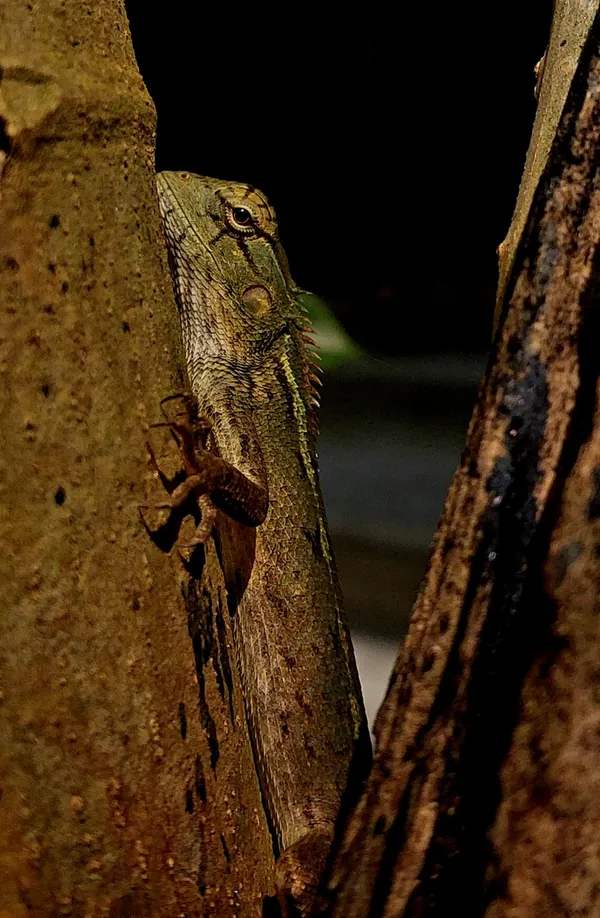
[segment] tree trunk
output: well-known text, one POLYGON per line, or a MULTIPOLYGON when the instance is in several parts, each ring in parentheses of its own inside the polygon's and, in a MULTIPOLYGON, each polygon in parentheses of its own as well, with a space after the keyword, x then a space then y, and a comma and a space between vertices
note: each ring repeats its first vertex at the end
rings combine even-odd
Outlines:
MULTIPOLYGON (((584 5, 595 16, 558 119, 558 128, 517 243, 495 348, 469 429, 467 444, 437 532, 426 577, 376 725, 377 745, 374 766, 363 796, 348 823, 331 877, 332 915, 348 918, 387 916, 500 916, 600 915, 600 417, 597 397, 600 368, 600 24, 597 3, 584 5)), ((584 4, 557 4, 554 21, 579 14, 584 4)))
POLYGON ((140 520, 139 506, 165 499, 145 444, 153 439, 160 461, 175 468, 179 458, 167 432, 148 430, 160 418, 160 399, 184 387, 177 321, 153 186, 154 111, 136 68, 121 1, 101 3, 5 0, 0 13, 0 141, 2 214, 0 240, 2 439, 0 447, 2 612, 0 738, 0 916, 128 916, 261 915, 264 896, 273 892, 273 852, 249 744, 235 669, 229 662, 231 639, 223 581, 212 542, 192 578, 174 551, 172 561, 159 539, 151 540, 140 520))

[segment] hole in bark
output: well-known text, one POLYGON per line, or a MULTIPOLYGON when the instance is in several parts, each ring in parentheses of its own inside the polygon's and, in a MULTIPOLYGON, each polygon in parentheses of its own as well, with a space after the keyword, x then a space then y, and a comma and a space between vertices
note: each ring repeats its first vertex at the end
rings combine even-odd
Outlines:
POLYGON ((60 218, 58 214, 54 214, 49 220, 49 227, 51 228, 55 228, 59 226, 60 224, 60 218))
POLYGON ((60 485, 54 496, 55 503, 59 506, 62 506, 65 502, 66 498, 66 494, 65 489, 60 485))
POLYGON ((41 387, 41 392, 45 398, 49 397, 51 389, 50 385, 48 384, 43 384, 41 387))
POLYGON ((206 728, 208 742, 210 753, 210 757, 211 769, 215 770, 220 756, 220 752, 215 723, 207 709, 204 718, 205 730, 206 728))
POLYGON ((430 671, 434 664, 436 657, 435 653, 428 653, 425 657, 422 669, 422 673, 424 674, 430 671))
POLYGON ((263 898, 262 918, 281 918, 281 910, 278 902, 275 896, 271 896, 263 898))
POLYGON ((194 809, 194 803, 193 794, 191 789, 186 789, 185 796, 185 811, 188 813, 193 813, 194 809))
POLYGON ((588 506, 588 520, 594 520, 600 517, 600 466, 596 466, 593 472, 594 492, 588 506))
POLYGON ((0 117, 0 151, 8 156, 10 154, 12 146, 12 142, 7 130, 7 121, 0 117))
POLYGON ((222 833, 220 837, 225 857, 228 863, 229 861, 230 863, 230 855, 228 847, 225 838, 223 834, 222 833))
POLYGON ((380 816, 377 820, 374 827, 373 832, 374 835, 381 835, 385 829, 386 821, 384 816, 380 816))
POLYGON ((178 706, 178 712, 180 727, 180 733, 183 740, 187 739, 187 720, 185 703, 180 702, 178 706))
POLYGON ((202 763, 200 755, 196 755, 195 764, 195 785, 196 795, 202 803, 205 803, 207 798, 206 789, 206 785, 202 763))

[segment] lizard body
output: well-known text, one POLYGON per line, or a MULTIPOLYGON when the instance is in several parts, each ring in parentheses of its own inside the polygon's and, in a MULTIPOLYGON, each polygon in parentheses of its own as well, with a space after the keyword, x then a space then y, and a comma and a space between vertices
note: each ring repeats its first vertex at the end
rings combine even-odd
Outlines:
POLYGON ((246 573, 229 575, 228 593, 247 719, 276 854, 278 882, 304 915, 314 894, 333 835, 333 829, 353 761, 368 761, 369 741, 353 652, 344 616, 320 489, 315 445, 317 429, 316 377, 308 326, 278 233, 274 212, 265 197, 251 186, 223 182, 186 173, 161 173, 158 177, 159 196, 180 318, 190 385, 201 416, 209 420, 216 456, 207 453, 208 463, 220 462, 217 479, 203 467, 183 488, 211 497, 220 508, 252 530, 251 557, 246 573), (235 480, 234 509, 228 508, 227 467, 235 480))

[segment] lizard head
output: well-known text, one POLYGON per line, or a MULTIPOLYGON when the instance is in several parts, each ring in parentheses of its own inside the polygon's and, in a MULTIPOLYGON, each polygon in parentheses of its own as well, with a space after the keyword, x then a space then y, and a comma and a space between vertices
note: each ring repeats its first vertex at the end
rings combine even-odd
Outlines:
POLYGON ((214 362, 240 376, 271 366, 274 371, 285 361, 286 372, 294 376, 308 406, 312 405, 316 394, 311 381, 314 371, 310 324, 297 296, 302 292, 292 280, 286 255, 280 242, 275 212, 265 196, 253 186, 217 180, 184 172, 162 172, 157 177, 159 198, 180 315, 185 349, 192 384, 214 362))

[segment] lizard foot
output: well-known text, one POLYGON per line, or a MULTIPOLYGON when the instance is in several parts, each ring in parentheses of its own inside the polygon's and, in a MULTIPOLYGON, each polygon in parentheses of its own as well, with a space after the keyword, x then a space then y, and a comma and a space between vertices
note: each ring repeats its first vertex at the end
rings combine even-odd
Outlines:
POLYGON ((202 515, 201 520, 197 527, 193 538, 186 542, 178 542, 178 547, 181 548, 191 549, 206 543, 212 533, 216 519, 217 510, 208 494, 204 494, 198 498, 198 504, 202 515))
POLYGON ((159 466, 155 453, 150 443, 146 443, 151 464, 168 494, 168 499, 152 505, 140 505, 139 510, 143 524, 155 542, 157 537, 163 547, 169 546, 167 550, 176 545, 178 549, 192 549, 205 544, 212 533, 216 518, 216 511, 209 494, 205 493, 206 483, 203 469, 202 454, 206 452, 208 439, 212 426, 210 420, 198 416, 197 403, 193 396, 178 394, 164 398, 161 402, 161 411, 165 420, 149 425, 153 428, 168 428, 181 454, 183 468, 172 477, 167 476, 159 466), (194 517, 196 527, 193 537, 185 541, 177 541, 182 523, 187 516, 194 517), (150 526, 144 515, 144 510, 169 511, 167 518, 160 521, 159 525, 150 526), (171 417, 164 404, 180 399, 184 408, 171 417))

